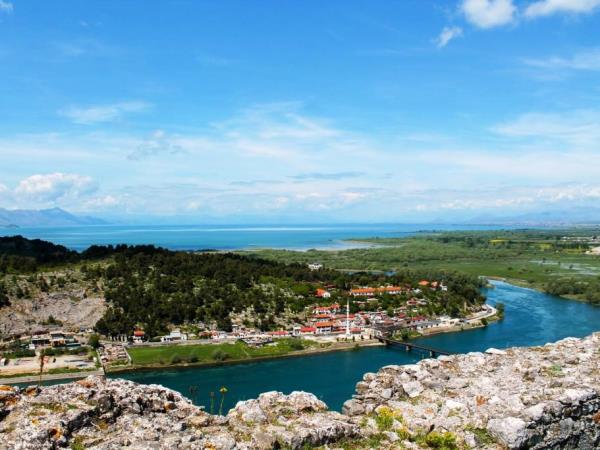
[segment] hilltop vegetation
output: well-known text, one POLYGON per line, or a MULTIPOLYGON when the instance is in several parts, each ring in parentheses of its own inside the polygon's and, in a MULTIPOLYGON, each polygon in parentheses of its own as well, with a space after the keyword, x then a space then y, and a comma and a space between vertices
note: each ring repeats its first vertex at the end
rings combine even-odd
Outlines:
POLYGON ((198 254, 161 250, 152 253, 142 252, 131 255, 116 255, 111 264, 88 272, 90 276, 106 279, 106 299, 112 306, 96 326, 97 330, 106 335, 115 335, 130 332, 136 324, 143 324, 146 334, 154 336, 164 333, 168 324, 199 323, 214 324, 223 331, 231 331, 231 314, 251 310, 252 323, 248 324, 264 330, 277 329, 277 318, 302 312, 305 307, 318 301, 314 296, 317 287, 326 284, 344 292, 354 285, 407 284, 415 286, 422 277, 445 281, 449 290, 432 298, 439 311, 460 314, 468 307, 482 303, 477 278, 451 273, 417 273, 406 270, 390 276, 365 273, 345 274, 329 269, 313 271, 303 264, 285 264, 259 258, 228 253, 206 253, 198 254))

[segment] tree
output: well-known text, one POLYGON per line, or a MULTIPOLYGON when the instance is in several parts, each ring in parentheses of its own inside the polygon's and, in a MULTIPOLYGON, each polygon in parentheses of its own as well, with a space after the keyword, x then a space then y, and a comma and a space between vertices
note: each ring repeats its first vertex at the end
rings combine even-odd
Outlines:
POLYGON ((502 319, 504 317, 505 311, 505 307, 504 303, 498 302, 496 305, 496 306, 498 317, 502 319))
POLYGON ((4 283, 0 283, 0 307, 6 306, 10 306, 10 301, 7 292, 6 288, 4 283))
POLYGON ((100 345, 100 336, 97 334, 93 334, 89 337, 88 341, 88 345, 94 349, 97 349, 100 345))

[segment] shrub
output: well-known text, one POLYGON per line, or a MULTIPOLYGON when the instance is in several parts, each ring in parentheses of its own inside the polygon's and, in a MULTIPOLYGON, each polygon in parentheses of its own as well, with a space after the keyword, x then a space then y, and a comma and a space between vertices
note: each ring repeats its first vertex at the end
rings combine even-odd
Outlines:
POLYGON ((88 341, 88 345, 94 349, 97 349, 100 345, 100 339, 98 334, 93 334, 89 337, 88 341))
POLYGON ((300 339, 291 339, 289 344, 291 349, 294 350, 301 350, 305 347, 300 339))
POLYGON ((381 407, 377 413, 375 420, 377 426, 380 431, 388 431, 392 429, 395 420, 402 421, 402 416, 395 412, 389 407, 381 407))
POLYGON ((229 358, 229 355, 225 352, 219 349, 212 353, 212 359, 216 361, 223 361, 229 358))
POLYGON ((455 435, 449 432, 440 433, 435 431, 428 434, 418 443, 422 443, 429 447, 433 449, 448 450, 457 450, 458 448, 455 435))
POLYGON ((176 354, 171 357, 171 363, 174 364, 178 364, 182 362, 182 358, 177 354, 176 354))

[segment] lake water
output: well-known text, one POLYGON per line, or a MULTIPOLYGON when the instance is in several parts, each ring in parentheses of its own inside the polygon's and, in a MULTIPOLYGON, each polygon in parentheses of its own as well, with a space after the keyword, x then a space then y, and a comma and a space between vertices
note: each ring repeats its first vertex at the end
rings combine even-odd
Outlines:
MULTIPOLYGON (((199 387, 196 403, 210 407, 209 392, 217 392, 222 385, 228 388, 225 404, 225 410, 233 406, 237 401, 257 397, 261 392, 276 390, 288 393, 294 390, 302 390, 314 393, 333 409, 340 409, 344 401, 350 398, 357 383, 365 372, 375 372, 384 365, 414 363, 422 357, 417 353, 406 353, 398 349, 377 347, 350 351, 337 352, 301 357, 217 367, 154 371, 123 374, 119 376, 138 382, 149 384, 154 383, 163 385, 189 396, 189 387, 193 385, 199 387)), ((421 339, 427 345, 452 352, 463 353, 471 351, 483 351, 491 347, 499 348, 540 345, 567 337, 582 337, 600 329, 600 308, 588 304, 567 300, 500 282, 494 282, 495 289, 485 289, 489 304, 504 303, 506 315, 503 321, 490 324, 487 328, 476 329, 457 333, 443 334, 421 339)))
POLYGON ((25 237, 43 239, 77 250, 83 250, 93 244, 103 245, 114 244, 151 244, 175 250, 217 249, 222 250, 264 248, 281 248, 298 250, 317 249, 340 249, 361 246, 357 244, 343 241, 351 238, 382 237, 406 237, 422 231, 482 230, 498 229, 502 227, 471 225, 366 224, 339 224, 341 225, 253 226, 124 226, 111 225, 103 226, 56 227, 19 228, 15 229, 0 228, 0 237, 19 234, 25 237))

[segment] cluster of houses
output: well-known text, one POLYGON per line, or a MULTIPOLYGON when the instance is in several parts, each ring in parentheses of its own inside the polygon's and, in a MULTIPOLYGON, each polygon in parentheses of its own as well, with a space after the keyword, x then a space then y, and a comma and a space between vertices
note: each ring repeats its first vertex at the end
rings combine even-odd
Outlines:
POLYGON ((81 346, 81 344, 77 339, 75 333, 67 332, 59 330, 58 330, 43 334, 32 335, 30 339, 29 350, 35 350, 41 348, 46 348, 50 347, 55 348, 76 348, 81 346))
MULTIPOLYGON (((346 293, 347 305, 342 306, 336 302, 324 305, 313 305, 307 312, 307 317, 304 323, 291 325, 286 329, 264 332, 234 322, 231 333, 220 330, 208 330, 198 337, 217 341, 232 340, 241 340, 252 346, 270 344, 274 339, 288 337, 333 336, 353 336, 372 337, 378 334, 378 330, 390 327, 415 331, 420 331, 431 328, 457 325, 460 320, 446 317, 429 318, 418 314, 421 308, 427 306, 429 301, 421 296, 417 297, 424 289, 446 291, 447 287, 442 282, 422 280, 417 288, 390 285, 377 287, 361 287, 352 289, 346 293), (355 313, 349 314, 349 302, 351 297, 353 303, 361 308, 377 301, 383 295, 412 295, 403 305, 393 310, 393 314, 381 310, 371 311, 362 309, 355 313)), ((176 328, 168 335, 160 337, 160 342, 173 343, 189 340, 187 334, 176 328)), ((331 302, 333 285, 316 289, 315 297, 331 302)), ((135 329, 132 337, 133 343, 142 343, 145 339, 144 330, 135 329)), ((313 264, 310 269, 318 270, 322 267, 318 264, 313 264)))

